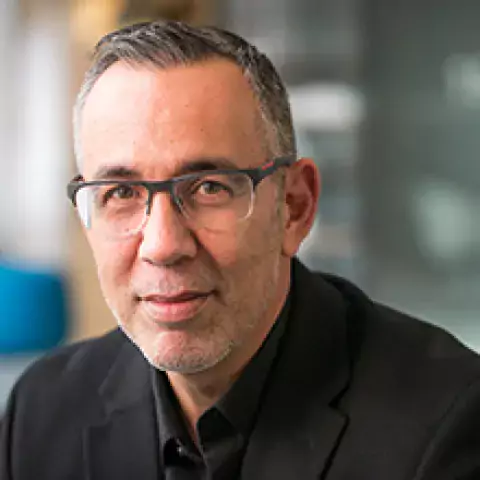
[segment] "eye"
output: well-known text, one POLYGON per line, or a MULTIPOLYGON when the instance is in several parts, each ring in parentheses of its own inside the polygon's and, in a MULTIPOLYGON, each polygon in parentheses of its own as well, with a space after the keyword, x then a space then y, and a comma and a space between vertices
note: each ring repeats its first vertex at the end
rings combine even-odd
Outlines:
POLYGON ((209 180, 204 182, 200 183, 194 188, 193 193, 197 194, 198 193, 202 195, 214 195, 219 194, 223 192, 229 193, 230 189, 225 185, 219 182, 209 180))
POLYGON ((249 177, 242 173, 230 172, 226 173, 222 172, 207 173, 193 178, 188 178, 177 185, 177 196, 186 208, 211 207, 225 207, 240 199, 251 197, 251 182, 249 177))
POLYGON ((141 193, 138 188, 134 188, 132 185, 126 184, 118 184, 110 188, 105 191, 102 196, 102 204, 105 205, 111 201, 123 201, 135 199, 141 197, 141 193))

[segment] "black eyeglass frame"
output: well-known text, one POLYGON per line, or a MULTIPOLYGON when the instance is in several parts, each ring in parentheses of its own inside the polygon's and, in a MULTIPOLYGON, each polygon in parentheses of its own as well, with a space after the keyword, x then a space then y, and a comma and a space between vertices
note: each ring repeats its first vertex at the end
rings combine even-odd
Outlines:
POLYGON ((278 157, 271 160, 259 167, 248 169, 222 169, 206 170, 187 174, 160 181, 138 180, 102 180, 84 181, 81 175, 76 176, 67 184, 67 194, 74 207, 77 207, 76 197, 79 190, 88 186, 99 186, 115 184, 121 185, 142 186, 147 189, 148 193, 146 214, 149 216, 153 198, 156 193, 168 192, 171 198, 177 207, 181 207, 181 201, 178 197, 175 191, 175 185, 180 182, 198 178, 200 179, 204 176, 219 174, 245 174, 252 180, 253 192, 261 181, 272 174, 281 167, 290 166, 297 160, 292 156, 286 157, 278 157))

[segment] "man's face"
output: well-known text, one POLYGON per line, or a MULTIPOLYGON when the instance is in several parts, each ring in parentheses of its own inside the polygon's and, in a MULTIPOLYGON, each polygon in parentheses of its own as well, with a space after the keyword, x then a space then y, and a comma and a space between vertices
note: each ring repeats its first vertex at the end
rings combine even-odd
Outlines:
MULTIPOLYGON (((87 232, 97 265, 100 282, 106 300, 124 331, 138 346, 152 364, 162 369, 188 373, 208 369, 243 346, 259 341, 277 313, 283 297, 280 279, 288 275, 288 259, 282 253, 283 224, 282 203, 278 198, 278 185, 271 176, 258 185, 253 213, 247 220, 222 233, 202 228, 190 228, 172 204, 168 194, 156 194, 144 231, 132 237, 113 240, 102 235, 93 228, 87 232)), ((123 167, 139 180, 165 180, 184 173, 186 168, 205 159, 225 159, 237 168, 258 167, 268 160, 264 135, 253 93, 241 72, 234 64, 223 60, 211 60, 203 63, 162 70, 144 66, 131 67, 123 63, 114 64, 100 78, 89 95, 83 113, 80 137, 83 154, 83 174, 86 180, 97 179, 101 169, 123 167)))

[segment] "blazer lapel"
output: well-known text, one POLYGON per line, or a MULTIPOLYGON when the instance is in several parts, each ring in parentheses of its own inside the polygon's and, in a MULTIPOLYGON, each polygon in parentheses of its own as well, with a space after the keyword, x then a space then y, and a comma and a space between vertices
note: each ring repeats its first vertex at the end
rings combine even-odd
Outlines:
POLYGON ((241 477, 251 480, 273 478, 277 480, 298 478, 304 480, 317 478, 328 469, 329 463, 347 425, 347 418, 335 409, 334 400, 345 390, 350 375, 346 335, 346 308, 339 293, 325 281, 316 278, 298 262, 294 262, 293 305, 291 316, 280 347, 280 352, 269 378, 262 407, 245 456, 241 477))
POLYGON ((137 478, 144 480, 157 480, 159 471, 158 460, 159 456, 157 427, 151 388, 148 363, 133 345, 128 342, 123 348, 100 389, 100 394, 104 401, 106 412, 105 421, 85 429, 83 438, 86 468, 88 480, 103 480, 107 479, 126 480, 137 478))

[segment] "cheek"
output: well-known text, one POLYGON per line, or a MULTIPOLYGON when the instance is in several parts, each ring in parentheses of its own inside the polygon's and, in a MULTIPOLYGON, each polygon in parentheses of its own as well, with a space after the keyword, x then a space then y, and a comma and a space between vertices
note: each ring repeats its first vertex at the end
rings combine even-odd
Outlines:
POLYGON ((90 244, 96 264, 100 282, 105 294, 113 293, 120 287, 128 285, 130 279, 130 275, 135 261, 137 249, 137 242, 132 241, 112 242, 91 238, 90 244))
POLYGON ((218 267, 227 268, 232 267, 238 262, 241 257, 240 246, 241 242, 240 237, 244 236, 239 231, 227 232, 217 232, 203 229, 196 232, 196 236, 200 244, 208 255, 218 267))
POLYGON ((198 231, 196 235, 199 242, 217 266, 223 269, 252 268, 252 264, 262 264, 270 254, 280 253, 282 235, 277 211, 259 212, 246 221, 238 224, 234 231, 218 233, 206 230, 198 231))

